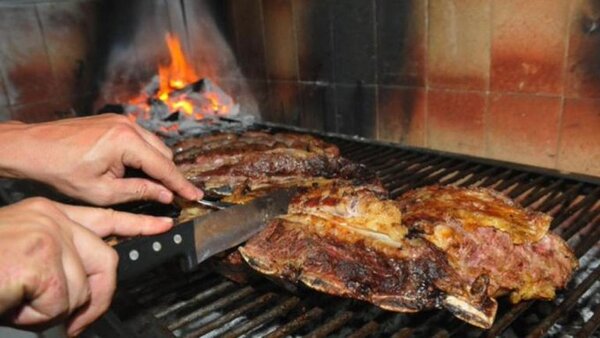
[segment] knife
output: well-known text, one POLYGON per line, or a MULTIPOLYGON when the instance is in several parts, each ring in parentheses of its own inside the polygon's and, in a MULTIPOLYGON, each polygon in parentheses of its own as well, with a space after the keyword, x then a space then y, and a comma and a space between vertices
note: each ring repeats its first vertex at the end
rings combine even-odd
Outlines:
POLYGON ((167 232, 158 235, 132 238, 117 244, 115 248, 119 256, 118 273, 118 281, 132 278, 173 258, 180 257, 183 270, 192 270, 199 264, 213 255, 241 244, 265 227, 268 221, 276 216, 286 213, 289 204, 298 189, 281 189, 262 197, 257 198, 243 205, 235 205, 207 214, 177 225, 167 232))

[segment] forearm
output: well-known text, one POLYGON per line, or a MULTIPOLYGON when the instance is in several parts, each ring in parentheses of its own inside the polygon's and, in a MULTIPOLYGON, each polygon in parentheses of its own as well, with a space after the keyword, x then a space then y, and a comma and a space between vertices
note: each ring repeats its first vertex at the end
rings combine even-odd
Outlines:
POLYGON ((28 152, 26 148, 28 142, 27 137, 24 137, 30 125, 14 121, 0 123, 0 177, 11 178, 26 178, 24 165, 27 161, 29 156, 28 152))

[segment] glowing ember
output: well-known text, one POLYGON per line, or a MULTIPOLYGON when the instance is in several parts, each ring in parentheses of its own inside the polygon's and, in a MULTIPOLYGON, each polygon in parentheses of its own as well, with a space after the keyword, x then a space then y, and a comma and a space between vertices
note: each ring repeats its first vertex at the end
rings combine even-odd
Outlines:
POLYGON ((193 121, 210 118, 216 118, 220 116, 236 116, 239 112, 239 106, 222 90, 214 83, 207 79, 199 79, 196 71, 184 54, 179 38, 167 33, 166 40, 170 56, 170 63, 158 66, 158 73, 144 89, 143 93, 125 105, 125 112, 142 125, 149 129, 161 132, 169 132, 176 131, 184 125, 183 121, 188 120, 193 121))

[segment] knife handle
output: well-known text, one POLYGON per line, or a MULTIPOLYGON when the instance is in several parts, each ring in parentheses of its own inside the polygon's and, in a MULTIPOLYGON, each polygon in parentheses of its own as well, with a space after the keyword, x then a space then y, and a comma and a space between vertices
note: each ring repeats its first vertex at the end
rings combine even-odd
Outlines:
POLYGON ((119 256, 119 262, 117 270, 118 281, 129 279, 158 266, 173 258, 180 257, 183 269, 187 271, 192 269, 197 266, 194 238, 193 222, 186 222, 176 226, 167 232, 157 235, 132 238, 124 241, 116 245, 115 248, 119 256))

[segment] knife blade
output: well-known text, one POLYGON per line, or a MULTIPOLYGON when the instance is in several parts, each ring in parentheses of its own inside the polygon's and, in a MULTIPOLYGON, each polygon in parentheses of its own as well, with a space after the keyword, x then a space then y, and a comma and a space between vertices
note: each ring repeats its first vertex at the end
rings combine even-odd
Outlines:
POLYGON ((194 219, 177 225, 167 232, 158 235, 134 238, 117 244, 115 248, 119 256, 118 277, 120 281, 134 277, 171 259, 179 256, 183 270, 192 270, 199 264, 213 255, 243 243, 263 228, 271 218, 286 213, 289 204, 298 189, 281 189, 242 205, 236 205, 204 215, 194 219))

